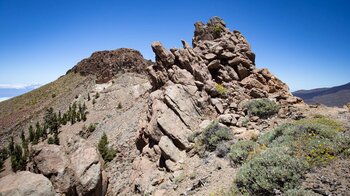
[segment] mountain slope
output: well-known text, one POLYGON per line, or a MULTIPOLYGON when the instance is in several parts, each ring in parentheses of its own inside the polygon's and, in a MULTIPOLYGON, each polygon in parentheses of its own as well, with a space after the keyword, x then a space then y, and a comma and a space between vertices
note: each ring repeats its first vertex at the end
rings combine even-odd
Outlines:
POLYGON ((313 104, 320 103, 318 104, 323 104, 327 106, 334 106, 341 107, 346 104, 350 102, 350 83, 346 83, 348 84, 333 87, 329 88, 322 88, 307 90, 301 90, 293 92, 293 96, 294 95, 303 99, 306 103, 313 104))

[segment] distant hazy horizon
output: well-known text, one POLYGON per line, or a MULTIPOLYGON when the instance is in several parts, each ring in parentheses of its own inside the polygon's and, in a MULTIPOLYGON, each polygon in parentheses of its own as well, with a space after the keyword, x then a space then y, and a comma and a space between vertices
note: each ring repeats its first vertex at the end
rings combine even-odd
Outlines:
POLYGON ((167 48, 181 47, 180 39, 184 39, 190 43, 193 35, 194 22, 201 21, 205 22, 213 16, 219 16, 224 19, 229 29, 236 29, 242 32, 252 47, 252 51, 256 53, 256 63, 258 68, 267 68, 289 86, 292 91, 337 86, 350 82, 348 75, 350 68, 347 61, 350 54, 350 28, 348 24, 350 20, 350 2, 345 0, 326 1, 312 0, 281 1, 277 0, 260 1, 246 0, 230 1, 226 0, 213 2, 208 0, 200 1, 177 1, 173 2, 157 1, 130 1, 126 2, 104 1, 46 1, 42 0, 30 1, 11 0, 13 1, 0 1, 0 70, 0 101, 5 97, 12 97, 27 92, 24 87, 20 90, 16 89, 19 85, 28 86, 32 84, 45 84, 56 79, 81 60, 90 56, 92 52, 100 50, 109 50, 123 47, 132 48, 140 51, 146 59, 155 60, 150 45, 152 41, 161 41, 167 48), (8 91, 12 91, 13 95, 8 95, 8 91))

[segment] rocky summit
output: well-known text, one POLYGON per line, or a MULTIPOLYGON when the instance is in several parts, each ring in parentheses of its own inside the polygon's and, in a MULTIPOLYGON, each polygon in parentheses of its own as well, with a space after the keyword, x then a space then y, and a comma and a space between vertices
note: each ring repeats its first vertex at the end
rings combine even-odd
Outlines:
POLYGON ((145 60, 139 52, 131 49, 96 52, 79 63, 58 80, 21 97, 0 103, 0 122, 9 122, 2 125, 4 131, 2 139, 0 185, 0 195, 180 195, 341 195, 346 195, 350 190, 349 183, 345 180, 349 175, 348 165, 349 161, 348 155, 350 147, 349 124, 350 114, 346 108, 330 108, 323 106, 309 106, 289 92, 288 86, 276 77, 267 68, 259 68, 255 63, 256 56, 246 38, 238 30, 230 31, 221 17, 213 17, 206 24, 196 21, 192 45, 181 39, 183 48, 166 49, 159 40, 151 44, 155 57, 155 62, 145 60), (8 109, 10 104, 23 108, 19 112, 8 109), (343 173, 341 179, 335 178, 331 168, 335 168, 337 174, 343 173), (28 104, 33 108, 37 108, 35 113, 26 112, 28 104), (15 121, 11 116, 20 116, 22 113, 27 115, 15 121), (33 96, 44 91, 46 96, 33 96))

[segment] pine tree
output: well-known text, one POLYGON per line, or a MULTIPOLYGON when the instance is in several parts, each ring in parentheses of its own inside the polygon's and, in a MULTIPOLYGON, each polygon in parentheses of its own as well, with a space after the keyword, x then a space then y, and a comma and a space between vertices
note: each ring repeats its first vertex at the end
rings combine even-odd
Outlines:
POLYGON ((64 125, 68 124, 67 123, 68 116, 67 113, 65 113, 63 114, 62 123, 64 125))
POLYGON ((50 133, 56 132, 59 128, 60 125, 59 120, 56 113, 54 111, 52 107, 51 107, 47 109, 46 112, 44 119, 45 123, 43 124, 48 128, 50 129, 50 133))
POLYGON ((63 124, 62 121, 62 115, 60 109, 58 115, 57 120, 59 124, 63 124))
POLYGON ((22 142, 25 142, 26 140, 24 131, 22 130, 21 134, 21 138, 22 142))
POLYGON ((108 162, 112 160, 116 155, 116 150, 113 148, 108 148, 108 139, 106 134, 104 132, 98 144, 98 149, 103 159, 108 162))
POLYGON ((54 136, 53 140, 54 138, 54 144, 59 145, 60 145, 60 141, 58 135, 58 133, 55 133, 54 136))
POLYGON ((11 156, 11 162, 12 170, 15 172, 19 170, 25 170, 26 168, 26 160, 27 158, 23 153, 22 147, 19 145, 17 143, 14 149, 13 154, 11 156))
POLYGON ((14 148, 14 140, 13 136, 11 136, 10 141, 8 145, 8 152, 11 156, 13 154, 15 146, 14 148))
POLYGON ((31 124, 29 127, 29 141, 32 142, 33 142, 35 138, 35 134, 33 130, 33 126, 31 124))

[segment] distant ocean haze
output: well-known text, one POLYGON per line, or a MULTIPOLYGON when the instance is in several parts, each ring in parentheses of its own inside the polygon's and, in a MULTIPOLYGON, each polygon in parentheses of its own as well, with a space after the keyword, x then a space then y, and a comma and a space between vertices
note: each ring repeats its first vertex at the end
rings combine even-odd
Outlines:
POLYGON ((35 89, 41 86, 40 84, 31 85, 19 84, 0 84, 0 102, 23 94, 35 89))

